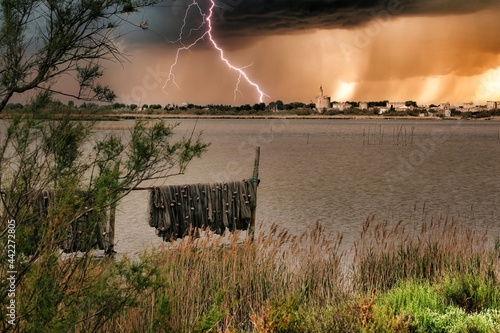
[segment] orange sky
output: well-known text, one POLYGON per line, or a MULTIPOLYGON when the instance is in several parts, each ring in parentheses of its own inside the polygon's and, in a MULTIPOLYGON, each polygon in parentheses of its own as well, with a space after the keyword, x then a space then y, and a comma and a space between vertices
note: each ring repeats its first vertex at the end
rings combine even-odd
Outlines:
MULTIPOLYGON (((276 100, 309 102, 314 99, 321 84, 333 100, 388 100, 397 101, 416 100, 420 103, 429 103, 473 101, 477 103, 483 103, 488 100, 500 100, 500 40, 497 34, 500 29, 499 11, 490 9, 470 14, 399 17, 395 16, 378 18, 355 28, 313 29, 284 34, 271 34, 238 43, 236 47, 228 47, 227 58, 237 67, 252 65, 245 69, 251 79, 258 83, 267 95, 266 102, 276 100)), ((225 67, 215 50, 207 42, 189 52, 182 52, 174 72, 178 87, 170 83, 163 89, 177 46, 167 43, 156 43, 127 49, 130 62, 123 65, 111 65, 107 79, 117 91, 120 100, 126 103, 139 103, 179 104, 185 102, 200 104, 217 103, 232 104, 257 103, 258 96, 254 88, 242 81, 235 99, 234 91, 239 74, 225 67)))

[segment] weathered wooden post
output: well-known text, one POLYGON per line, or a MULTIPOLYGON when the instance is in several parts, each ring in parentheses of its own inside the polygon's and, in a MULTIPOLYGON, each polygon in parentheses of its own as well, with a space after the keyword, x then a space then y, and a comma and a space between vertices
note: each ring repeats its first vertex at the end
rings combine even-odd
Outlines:
POLYGON ((260 147, 256 147, 256 155, 254 165, 253 174, 251 180, 254 191, 254 196, 255 196, 254 200, 255 204, 253 208, 252 206, 251 213, 251 219, 250 223, 249 230, 248 230, 250 238, 253 243, 254 239, 255 227, 256 217, 257 195, 257 188, 259 184, 259 174, 260 152, 260 147))
MULTIPOLYGON (((109 209, 109 230, 107 230, 108 235, 108 243, 109 241, 108 247, 105 251, 106 255, 112 256, 115 252, 114 250, 115 228, 116 211, 117 203, 117 198, 118 194, 115 192, 112 193, 111 203, 109 209)), ((119 168, 120 166, 118 162, 114 167, 114 173, 118 175, 119 173, 119 168)), ((118 178, 114 180, 116 185, 118 184, 118 178)))
POLYGON ((117 202, 113 201, 110 207, 109 214, 109 230, 107 230, 108 236, 108 240, 109 244, 107 249, 105 249, 106 253, 106 255, 112 255, 115 253, 114 248, 115 225, 116 211, 116 203, 117 202))

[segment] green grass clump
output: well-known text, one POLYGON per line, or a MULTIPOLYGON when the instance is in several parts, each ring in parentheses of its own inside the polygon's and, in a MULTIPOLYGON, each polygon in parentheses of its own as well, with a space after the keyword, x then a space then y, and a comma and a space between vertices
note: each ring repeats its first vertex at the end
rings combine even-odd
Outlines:
POLYGON ((461 308, 451 306, 443 313, 427 309, 423 309, 420 313, 416 313, 416 323, 414 331, 417 332, 436 332, 463 333, 467 332, 488 333, 492 333, 499 332, 500 322, 500 311, 497 309, 489 309, 483 312, 470 314, 461 308), (419 319, 425 316, 425 322, 419 319))
POLYGON ((468 277, 460 277, 455 279, 447 278, 440 282, 432 285, 427 281, 419 281, 405 282, 378 296, 373 311, 373 319, 367 326, 367 331, 374 332, 486 332, 497 332, 500 327, 500 309, 498 305, 498 288, 480 278, 468 277), (461 289, 465 281, 473 285, 473 289, 461 289), (456 299, 464 300, 468 298, 468 302, 457 302, 456 299))
POLYGON ((447 278, 442 288, 441 292, 450 304, 461 308, 469 313, 479 312, 485 309, 500 309, 500 286, 492 279, 483 279, 477 276, 471 275, 459 275, 453 278, 447 278))

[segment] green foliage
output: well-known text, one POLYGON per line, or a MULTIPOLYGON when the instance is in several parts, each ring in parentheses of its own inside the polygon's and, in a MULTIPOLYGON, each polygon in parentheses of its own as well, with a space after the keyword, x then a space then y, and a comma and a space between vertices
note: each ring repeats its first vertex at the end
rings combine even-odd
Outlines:
POLYGON ((434 311, 427 309, 423 309, 415 314, 415 321, 411 326, 411 330, 415 332, 447 332, 454 333, 471 332, 492 333, 499 332, 498 328, 500 327, 500 311, 490 309, 484 312, 471 314, 467 314, 463 309, 454 307, 448 307, 444 313, 434 311))
POLYGON ((22 305, 20 312, 24 314, 25 318, 19 325, 22 332, 68 332, 97 331, 106 323, 122 313, 127 308, 135 307, 137 295, 149 295, 157 290, 161 284, 152 257, 148 260, 137 263, 125 258, 119 262, 109 259, 99 262, 84 259, 61 261, 53 254, 50 258, 43 258, 40 262, 34 263, 20 287, 21 291, 19 300, 22 305))
POLYGON ((359 310, 355 303, 351 300, 347 298, 335 299, 336 304, 323 307, 304 306, 300 308, 299 312, 301 319, 300 328, 295 332, 300 332, 321 333, 325 332, 334 333, 355 332, 359 332, 362 326, 359 310))
POLYGON ((368 102, 368 107, 386 107, 386 106, 389 101, 388 100, 385 100, 381 101, 372 101, 368 102))
POLYGON ((212 332, 216 332, 219 324, 226 316, 228 314, 222 309, 222 305, 224 297, 224 293, 219 293, 215 297, 215 299, 213 303, 207 311, 199 320, 193 332, 195 333, 212 332))
POLYGON ((62 325, 53 319, 57 318, 58 310, 58 306, 64 294, 62 290, 57 287, 59 282, 55 274, 46 274, 45 268, 51 271, 57 270, 57 258, 53 255, 44 259, 45 267, 35 263, 31 269, 31 274, 26 277, 26 289, 37 288, 38 290, 37 295, 39 299, 37 303, 37 312, 33 311, 33 305, 28 302, 20 302, 23 307, 20 312, 27 314, 26 322, 27 322, 26 332, 50 332, 50 328, 56 325, 62 325))
POLYGON ((81 122, 77 122, 71 121, 68 117, 56 122, 48 122, 40 125, 42 138, 41 148, 43 152, 48 158, 53 159, 48 163, 53 163, 54 167, 53 172, 57 173, 57 178, 64 176, 69 176, 69 174, 74 174, 74 167, 76 162, 82 155, 83 144, 90 139, 91 133, 91 125, 81 122))
MULTIPOLYGON (((132 189, 147 179, 170 176, 183 171, 192 159, 200 156, 208 147, 199 136, 192 135, 173 142, 172 138, 174 126, 167 126, 162 122, 153 123, 137 122, 128 140, 112 134, 101 138, 93 135, 93 122, 72 122, 71 114, 59 115, 56 120, 38 117, 38 101, 34 101, 35 112, 20 116, 7 123, 7 128, 0 137, 0 187, 3 191, 2 204, 5 209, 0 216, 0 224, 3 230, 8 220, 16 220, 17 267, 18 323, 12 328, 14 332, 96 332, 126 309, 135 306, 138 295, 150 295, 165 287, 164 280, 159 273, 155 257, 151 255, 138 261, 124 259, 120 261, 93 259, 89 252, 92 248, 103 247, 102 227, 107 218, 107 211, 132 189), (60 248, 64 245, 65 249, 82 251, 80 255, 61 253, 60 248), (74 241, 68 248, 69 234, 74 241), (49 205, 40 204, 40 200, 48 200, 49 205)), ((8 300, 6 293, 0 293, 0 303, 3 307, 8 300)), ((1 242, 0 254, 6 256, 7 242, 1 242)), ((158 304, 164 309, 169 303, 164 299, 158 304)), ((5 279, 5 271, 0 271, 0 281, 5 279)))
POLYGON ((491 279, 482 279, 480 276, 465 274, 452 278, 447 278, 442 288, 441 292, 451 305, 457 306, 469 313, 479 312, 485 309, 500 309, 500 286, 491 279))
POLYGON ((415 101, 409 100, 411 101, 406 101, 405 104, 405 106, 409 107, 413 106, 414 107, 418 107, 417 102, 415 101))
POLYGON ((296 295, 291 295, 284 299, 285 300, 274 301, 271 306, 270 321, 271 331, 278 333, 286 333, 301 332, 301 322, 302 324, 300 306, 302 301, 300 296, 296 295))
POLYGON ((377 332, 483 332, 497 332, 500 324, 500 312, 497 301, 489 302, 486 306, 486 302, 479 302, 483 306, 479 306, 477 299, 492 299, 484 295, 495 293, 491 288, 495 288, 488 283, 476 278, 461 277, 457 279, 447 279, 433 286, 427 282, 406 282, 380 295, 377 299, 373 321, 369 326, 369 330, 377 332), (464 279, 477 287, 463 287, 464 279), (473 302, 475 310, 469 311, 473 302), (462 302, 466 299, 461 296, 465 296, 469 301, 462 302), (456 302, 457 298, 461 301, 456 302))
POLYGON ((430 320, 427 315, 422 309, 431 309, 440 313, 443 313, 446 307, 444 299, 440 298, 429 283, 408 282, 404 282, 399 285, 378 296, 375 307, 374 320, 370 325, 371 330, 381 332, 404 331, 416 325, 415 320, 419 323, 426 323, 430 320), (417 320, 416 314, 419 315, 417 320))
POLYGON ((123 14, 133 12, 142 7, 156 4, 156 0, 115 0, 102 2, 96 1, 56 1, 41 5, 39 1, 31 0, 18 1, 0 0, 0 73, 0 113, 14 94, 21 94, 36 89, 49 92, 58 92, 78 99, 108 101, 116 99, 115 93, 107 86, 102 85, 97 82, 103 73, 101 60, 110 60, 121 61, 124 57, 116 44, 119 34, 118 27, 124 23, 123 14), (62 88, 56 91, 52 84, 64 75, 74 78, 79 87, 73 91, 62 88))

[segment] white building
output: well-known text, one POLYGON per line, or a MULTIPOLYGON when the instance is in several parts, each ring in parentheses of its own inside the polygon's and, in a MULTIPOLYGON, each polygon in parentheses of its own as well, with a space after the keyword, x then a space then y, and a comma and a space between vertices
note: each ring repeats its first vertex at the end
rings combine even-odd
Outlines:
POLYGON ((451 104, 448 102, 444 103, 441 103, 438 109, 444 113, 442 114, 446 117, 451 117, 451 104))
POLYGON ((488 101, 486 106, 487 110, 495 110, 499 108, 500 106, 500 102, 494 101, 488 101))
POLYGON ((446 103, 442 103, 439 105, 439 109, 442 110, 451 110, 451 104, 448 102, 444 102, 446 103))
POLYGON ((342 111, 346 109, 348 109, 352 108, 352 105, 350 103, 342 102, 340 103, 333 103, 331 107, 332 109, 342 111))

